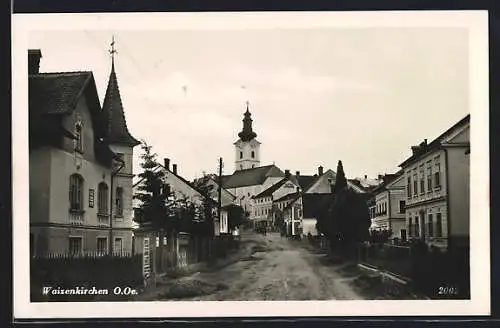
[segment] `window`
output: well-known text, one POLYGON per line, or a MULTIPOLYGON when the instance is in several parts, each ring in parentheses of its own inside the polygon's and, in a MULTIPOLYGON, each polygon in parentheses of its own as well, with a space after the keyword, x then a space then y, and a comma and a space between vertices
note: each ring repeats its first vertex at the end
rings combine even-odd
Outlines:
POLYGON ((417 217, 415 217, 415 232, 414 236, 417 237, 420 235, 420 229, 419 218, 417 217))
POLYGON ((429 237, 433 237, 433 214, 428 214, 428 218, 427 229, 428 235, 429 237))
POLYGON ((255 152, 253 151, 251 151, 251 157, 254 158, 255 158, 255 152))
POLYGON ((116 191, 115 200, 116 216, 121 217, 123 216, 123 188, 121 187, 117 187, 116 191))
POLYGON ((440 213, 436 213, 436 232, 435 237, 442 237, 442 214, 440 213))
POLYGON ((420 172, 420 194, 426 193, 425 192, 425 185, 424 176, 424 172, 423 168, 420 172))
POLYGON ((240 165, 240 169, 243 169, 243 167, 244 166, 240 165))
POLYGON ((436 163, 435 168, 436 168, 436 172, 434 174, 434 186, 435 188, 439 188, 441 186, 440 179, 440 163, 436 163))
POLYGON ((106 183, 102 182, 98 185, 98 215, 107 215, 108 213, 108 189, 109 189, 106 183))
POLYGON ((240 159, 244 158, 243 157, 243 152, 240 151, 240 159))
POLYGON ((163 245, 167 245, 167 238, 165 235, 163 238, 163 245))
POLYGON ((255 168, 255 166, 256 165, 252 164, 252 168, 255 168))
POLYGON ((98 237, 97 240, 97 252, 103 254, 101 253, 106 253, 107 247, 107 238, 105 237, 98 237))
POLYGON ((82 253, 83 249, 82 237, 69 237, 69 250, 70 254, 74 255, 82 253))
POLYGON ((411 198, 412 194, 411 185, 411 178, 409 175, 407 178, 407 197, 410 198, 411 198))
POLYGON ((118 237, 114 239, 114 250, 115 254, 121 254, 123 251, 123 239, 118 237))
POLYGON ((69 190, 70 206, 70 210, 75 211, 83 211, 83 186, 84 182, 83 178, 79 175, 78 174, 74 174, 70 176, 70 186, 69 190))
POLYGON ((402 241, 406 241, 407 239, 407 234, 406 229, 401 229, 400 232, 400 236, 402 241))
POLYGON ((432 191, 432 167, 429 163, 429 165, 427 169, 427 190, 428 192, 432 191))
POLYGON ((418 175, 414 174, 413 179, 413 195, 415 198, 418 194, 418 185, 417 176, 418 175))
POLYGON ((409 219, 408 224, 410 237, 413 237, 414 235, 414 231, 413 222, 411 217, 409 217, 409 219))
POLYGON ((82 152, 83 152, 83 143, 82 138, 83 140, 82 131, 82 124, 81 122, 77 122, 75 125, 74 134, 75 135, 74 144, 75 151, 82 152))
POLYGON ((405 213, 405 202, 404 200, 400 200, 399 203, 399 213, 405 213))
POLYGON ((93 208, 95 203, 95 190, 93 189, 89 189, 89 208, 93 208))

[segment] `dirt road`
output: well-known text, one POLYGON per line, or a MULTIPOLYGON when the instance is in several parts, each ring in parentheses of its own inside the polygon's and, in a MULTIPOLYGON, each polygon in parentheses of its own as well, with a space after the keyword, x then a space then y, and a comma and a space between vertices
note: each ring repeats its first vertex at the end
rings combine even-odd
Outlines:
POLYGON ((242 235, 242 246, 234 262, 217 270, 208 270, 175 280, 171 279, 160 284, 154 294, 150 294, 145 298, 157 300, 210 301, 222 300, 226 301, 289 300, 320 300, 343 299, 354 300, 363 298, 348 285, 347 280, 330 267, 320 264, 322 255, 311 252, 303 247, 297 242, 290 241, 274 233, 270 233, 265 236, 245 231, 242 235))

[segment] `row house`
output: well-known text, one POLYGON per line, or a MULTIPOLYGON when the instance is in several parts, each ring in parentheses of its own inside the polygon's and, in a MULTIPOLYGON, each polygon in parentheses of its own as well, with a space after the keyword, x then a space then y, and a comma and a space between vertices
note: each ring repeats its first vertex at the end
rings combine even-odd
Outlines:
POLYGON ((255 220, 260 221, 274 221, 276 212, 275 209, 279 209, 279 205, 282 202, 274 203, 278 200, 290 194, 296 193, 301 191, 301 189, 308 186, 314 178, 313 176, 301 176, 298 170, 294 176, 290 175, 290 170, 285 170, 285 177, 281 180, 255 196, 253 198, 254 205, 253 206, 255 220))
POLYGON ((132 166, 133 150, 139 143, 129 132, 126 123, 113 60, 104 102, 101 108, 93 72, 72 72, 40 73, 41 50, 28 50, 29 87, 29 164, 30 214, 30 249, 32 255, 42 255, 48 253, 63 253, 80 254, 84 252, 132 252, 132 166))
POLYGON ((402 241, 407 239, 406 221, 405 208, 406 204, 405 179, 404 171, 401 170, 395 174, 387 174, 383 176, 383 182, 372 191, 372 195, 369 202, 370 217, 372 222, 371 230, 389 230, 393 233, 389 238, 400 238, 402 241))
POLYGON ((408 232, 410 238, 418 238, 432 245, 439 247, 444 247, 468 245, 469 239, 469 171, 470 136, 470 115, 467 115, 429 144, 426 139, 420 145, 412 147, 412 156, 399 165, 403 171, 406 185, 406 221, 408 232))

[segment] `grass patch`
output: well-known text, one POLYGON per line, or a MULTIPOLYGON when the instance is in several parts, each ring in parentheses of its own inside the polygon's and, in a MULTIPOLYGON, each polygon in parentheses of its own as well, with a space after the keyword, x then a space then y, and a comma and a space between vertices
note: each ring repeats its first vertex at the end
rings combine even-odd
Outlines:
POLYGON ((229 287, 221 283, 218 283, 214 285, 203 282, 202 281, 193 279, 193 280, 178 281, 171 284, 167 287, 165 291, 158 295, 159 300, 164 300, 183 299, 212 294, 218 291, 227 289, 229 287))

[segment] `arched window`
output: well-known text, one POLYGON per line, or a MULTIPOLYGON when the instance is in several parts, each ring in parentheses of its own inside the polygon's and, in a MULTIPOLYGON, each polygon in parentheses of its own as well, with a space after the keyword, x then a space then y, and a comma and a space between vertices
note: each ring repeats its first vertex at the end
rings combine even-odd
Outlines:
POLYGON ((81 122, 77 122, 75 125, 74 133, 75 137, 74 143, 75 151, 82 152, 83 152, 83 143, 82 138, 83 140, 82 131, 82 124, 81 122))
POLYGON ((251 153, 251 157, 254 158, 255 158, 255 151, 252 151, 251 153))
POLYGON ((121 187, 117 187, 116 192, 116 197, 115 201, 116 209, 116 216, 120 216, 119 217, 123 216, 123 188, 121 187))
POLYGON ((98 185, 98 214, 103 215, 107 215, 108 213, 108 200, 109 198, 108 193, 109 189, 106 183, 102 182, 98 185))
POLYGON ((83 209, 83 187, 84 181, 82 177, 78 174, 74 174, 70 176, 70 177, 69 200, 70 198, 70 209, 76 211, 82 211, 83 209))

